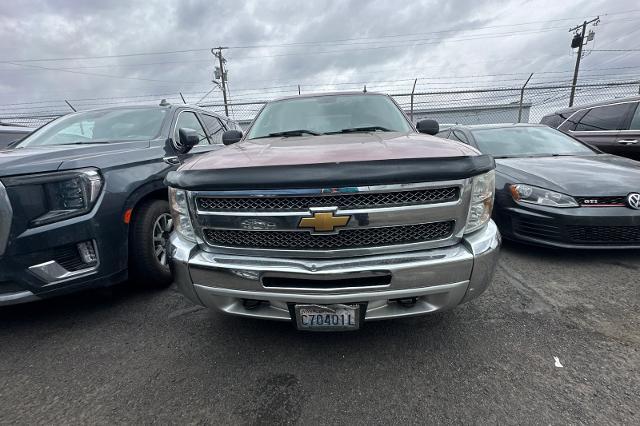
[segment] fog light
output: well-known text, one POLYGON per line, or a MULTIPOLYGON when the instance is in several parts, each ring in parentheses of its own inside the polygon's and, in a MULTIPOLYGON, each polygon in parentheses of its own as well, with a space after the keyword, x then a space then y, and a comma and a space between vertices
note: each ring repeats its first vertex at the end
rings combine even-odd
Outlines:
POLYGON ((80 256, 82 260, 85 264, 89 264, 96 263, 98 259, 97 258, 97 254, 95 248, 94 241, 86 241, 77 244, 77 248, 80 256))
POLYGON ((243 305, 245 309, 250 310, 256 309, 261 306, 262 301, 258 300, 250 299, 243 299, 243 305))
POLYGON ((407 308, 412 307, 417 303, 417 297, 412 297, 408 298, 394 299, 400 305, 407 308))
POLYGON ((230 270, 230 272, 244 279, 256 281, 260 279, 260 275, 258 271, 246 270, 237 270, 233 269, 235 270, 230 270))

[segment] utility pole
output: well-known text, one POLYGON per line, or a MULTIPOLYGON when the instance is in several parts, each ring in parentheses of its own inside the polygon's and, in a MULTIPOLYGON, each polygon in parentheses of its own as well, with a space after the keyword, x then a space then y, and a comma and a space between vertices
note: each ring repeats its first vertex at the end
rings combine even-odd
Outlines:
POLYGON ((575 32, 574 38, 572 40, 571 47, 573 48, 577 47, 578 49, 571 90, 569 102, 569 107, 573 106, 581 58, 582 58, 582 50, 584 45, 589 41, 593 39, 593 30, 589 35, 585 43, 585 38, 586 28, 588 24, 594 23, 594 27, 599 21, 599 16, 589 21, 584 21, 583 24, 577 26, 570 29, 569 32, 575 32))
MULTIPOLYGON (((227 47, 219 47, 215 48, 212 48, 211 51, 214 56, 218 58, 219 62, 219 74, 221 81, 221 86, 223 94, 224 105, 225 109, 225 115, 229 116, 228 108, 227 89, 226 90, 227 73, 224 67, 226 60, 223 56, 222 51, 228 49, 227 47)), ((217 75, 214 72, 214 79, 217 75)))

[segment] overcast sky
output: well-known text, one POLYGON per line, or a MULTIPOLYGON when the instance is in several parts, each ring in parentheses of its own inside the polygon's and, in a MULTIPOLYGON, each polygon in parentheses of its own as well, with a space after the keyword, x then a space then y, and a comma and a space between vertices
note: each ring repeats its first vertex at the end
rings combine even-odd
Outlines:
MULTIPOLYGON (((357 1, 335 0, 224 1, 206 0, 165 1, 102 0, 98 2, 74 0, 7 1, 3 2, 0 25, 0 113, 16 108, 7 104, 68 99, 87 107, 108 102, 82 99, 133 96, 152 95, 174 99, 182 91, 190 103, 197 102, 210 90, 214 60, 209 48, 225 45, 231 96, 237 102, 276 96, 296 90, 299 83, 304 91, 356 88, 367 82, 368 89, 398 92, 411 91, 412 78, 419 78, 418 87, 423 90, 458 87, 521 85, 531 71, 536 73, 533 84, 549 81, 569 81, 575 58, 570 47, 569 27, 600 14, 601 20, 587 49, 637 49, 640 32, 640 4, 635 0, 601 1, 507 1, 462 0, 458 1, 357 1)), ((584 81, 595 79, 639 79, 640 52, 593 52, 583 58, 584 81)), ((204 100, 214 101, 220 98, 220 90, 215 90, 204 100)), ((33 108, 53 104, 34 104, 33 108)))

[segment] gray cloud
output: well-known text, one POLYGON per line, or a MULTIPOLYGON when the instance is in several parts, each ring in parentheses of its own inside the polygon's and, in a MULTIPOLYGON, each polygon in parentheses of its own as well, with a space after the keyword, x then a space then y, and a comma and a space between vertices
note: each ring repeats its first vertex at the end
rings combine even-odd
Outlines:
MULTIPOLYGON (((206 49, 220 45, 235 46, 293 43, 307 41, 357 39, 341 44, 316 44, 255 49, 231 49, 227 52, 231 94, 237 99, 253 99, 282 94, 300 83, 305 91, 356 86, 334 86, 330 83, 367 82, 370 87, 386 90, 407 91, 413 77, 422 77, 418 84, 423 88, 448 88, 473 85, 519 85, 528 72, 571 71, 574 59, 569 48, 568 27, 591 15, 631 10, 638 6, 634 0, 606 1, 448 1, 295 1, 204 1, 116 0, 93 2, 65 0, 34 0, 5 4, 0 19, 0 56, 4 59, 79 57, 189 49, 204 49, 196 52, 117 58, 24 63, 20 66, 0 63, 0 104, 46 100, 91 98, 186 93, 189 101, 196 101, 210 88, 214 56, 206 49), (519 75, 458 79, 454 76, 523 73, 519 75), (390 36, 398 34, 419 34, 411 37, 387 37, 379 39, 377 44, 361 38, 390 36), (270 90, 245 90, 251 88, 267 88, 286 84, 292 87, 270 90), (532 25, 506 26, 531 21, 542 21, 532 25), (406 82, 375 83, 377 80, 402 80, 406 82), (371 49, 396 43, 400 47, 371 49), (66 69, 62 71, 46 70, 38 67, 66 69)), ((637 46, 637 13, 603 16, 594 44, 599 48, 628 48, 637 46)), ((622 54, 595 52, 584 59, 583 69, 610 67, 640 66, 640 54, 622 54)), ((568 79, 568 74, 540 74, 535 81, 568 79)), ((208 99, 217 100, 220 92, 214 92, 208 99)), ((78 101, 82 105, 93 106, 96 102, 78 101)))

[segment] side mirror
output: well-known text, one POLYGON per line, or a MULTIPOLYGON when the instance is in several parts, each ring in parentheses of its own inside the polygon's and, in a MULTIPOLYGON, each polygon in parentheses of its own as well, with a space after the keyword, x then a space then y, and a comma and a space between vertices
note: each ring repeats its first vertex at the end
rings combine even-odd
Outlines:
POLYGON ((439 125, 437 121, 429 119, 425 119, 418 122, 416 126, 418 132, 433 135, 437 134, 439 131, 439 125))
POLYGON ((240 131, 236 130, 228 130, 223 133, 222 137, 222 141, 224 145, 230 145, 238 142, 242 139, 243 135, 244 134, 240 131))
POLYGON ((192 129, 186 128, 180 128, 178 131, 179 137, 179 141, 175 141, 176 148, 181 154, 185 154, 189 152, 192 148, 200 143, 200 137, 196 131, 192 129))

